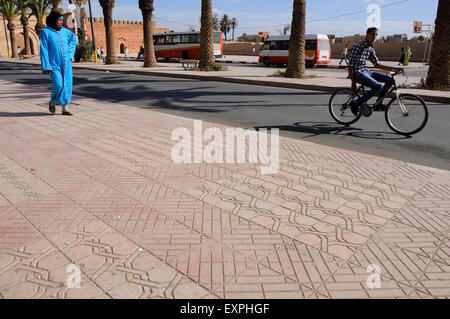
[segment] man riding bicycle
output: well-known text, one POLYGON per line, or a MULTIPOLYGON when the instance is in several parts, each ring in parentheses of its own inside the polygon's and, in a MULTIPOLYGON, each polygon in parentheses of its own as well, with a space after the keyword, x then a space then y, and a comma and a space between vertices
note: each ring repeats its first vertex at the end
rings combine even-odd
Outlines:
POLYGON ((373 108, 373 111, 385 111, 386 107, 381 101, 394 83, 393 78, 385 74, 368 70, 365 61, 370 60, 376 68, 390 71, 394 70, 398 71, 403 68, 393 67, 380 64, 375 52, 373 45, 375 42, 378 35, 378 29, 374 27, 367 29, 365 40, 362 41, 354 45, 351 51, 348 67, 349 77, 352 82, 352 90, 356 92, 356 83, 362 84, 363 86, 370 87, 372 90, 366 93, 361 97, 355 101, 353 101, 349 104, 352 112, 355 116, 357 115, 361 106, 365 105, 367 101, 377 94, 379 95, 376 103, 373 108), (384 83, 384 88, 383 86, 380 82, 384 83))

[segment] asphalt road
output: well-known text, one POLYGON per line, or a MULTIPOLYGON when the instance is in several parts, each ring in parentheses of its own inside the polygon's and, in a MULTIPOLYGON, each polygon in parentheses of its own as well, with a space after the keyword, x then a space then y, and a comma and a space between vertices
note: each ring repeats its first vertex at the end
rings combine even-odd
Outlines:
MULTIPOLYGON (((405 137, 392 133, 385 122, 383 113, 375 113, 371 118, 363 118, 351 127, 345 127, 334 123, 328 112, 329 93, 314 91, 277 88, 203 81, 92 71, 74 69, 74 95, 78 95, 162 112, 181 116, 245 128, 258 127, 279 128, 281 135, 316 143, 405 161, 447 170, 450 170, 450 105, 429 103, 430 118, 427 127, 420 133, 411 137, 405 137)), ((51 81, 40 73, 40 69, 34 66, 4 63, 0 63, 0 79, 41 87, 50 93, 51 81)))

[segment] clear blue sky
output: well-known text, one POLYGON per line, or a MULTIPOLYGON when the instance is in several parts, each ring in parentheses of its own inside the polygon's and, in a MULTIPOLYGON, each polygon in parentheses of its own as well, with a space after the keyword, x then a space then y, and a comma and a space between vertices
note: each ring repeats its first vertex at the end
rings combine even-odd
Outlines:
MULTIPOLYGON (((386 7, 381 7, 381 27, 380 34, 384 35, 396 33, 406 33, 412 37, 412 26, 414 19, 426 23, 434 23, 437 8, 438 0, 403 0, 404 2, 398 4, 401 0, 307 0, 307 33, 320 33, 335 34, 339 36, 365 32, 367 19, 369 15, 365 10, 371 4, 377 4, 381 6, 394 5, 386 7), (353 15, 339 17, 335 17, 356 11, 364 11, 353 15)), ((283 24, 290 22, 292 18, 292 0, 212 0, 214 11, 220 16, 226 13, 231 17, 236 17, 239 25, 235 35, 239 36, 243 33, 254 34, 260 31, 267 31, 273 34, 279 34, 283 24)), ((198 31, 201 6, 201 0, 155 0, 155 18, 158 27, 166 27, 175 31, 185 31, 192 27, 198 31)), ((141 15, 138 6, 138 0, 115 0, 116 6, 114 10, 114 19, 127 20, 141 20, 141 15)), ((102 13, 98 0, 91 0, 93 7, 93 17, 101 17, 102 13)), ((63 7, 67 6, 67 0, 63 1, 63 7)))

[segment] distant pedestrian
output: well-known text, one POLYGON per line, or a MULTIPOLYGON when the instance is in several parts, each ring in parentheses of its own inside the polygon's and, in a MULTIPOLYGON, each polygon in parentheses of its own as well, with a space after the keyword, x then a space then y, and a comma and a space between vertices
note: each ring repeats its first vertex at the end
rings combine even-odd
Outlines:
POLYGON ((136 60, 139 60, 141 57, 141 55, 143 59, 144 55, 144 52, 145 54, 144 48, 141 46, 137 57, 136 60))
POLYGON ((69 111, 68 106, 71 102, 72 92, 72 85, 73 79, 71 62, 74 56, 77 43, 77 39, 74 33, 63 27, 62 28, 64 16, 56 11, 52 11, 46 18, 47 27, 43 29, 40 35, 40 46, 41 68, 43 73, 51 76, 53 86, 49 106, 49 111, 55 114, 55 106, 58 104, 62 106, 62 115, 74 115, 69 111))
POLYGON ((345 61, 348 66, 348 42, 343 49, 342 52, 342 58, 340 62, 339 61, 339 65, 341 65, 342 61, 346 60, 345 61))
POLYGON ((100 48, 97 47, 96 51, 97 57, 97 59, 100 59, 101 57, 100 52, 100 48))
POLYGON ((409 65, 411 54, 412 56, 412 52, 410 48, 411 47, 407 47, 404 63, 405 66, 409 65))
POLYGON ((127 61, 128 57, 128 55, 129 51, 127 45, 124 49, 125 60, 127 61))
POLYGON ((104 62, 104 51, 102 47, 100 49, 100 56, 103 62, 104 62))
POLYGON ((404 47, 402 47, 401 50, 401 56, 399 62, 398 66, 399 65, 404 65, 406 56, 406 52, 404 47))
POLYGON ((22 60, 22 54, 21 56, 23 49, 22 51, 19 45, 17 48, 17 52, 20 60, 21 58, 22 60))

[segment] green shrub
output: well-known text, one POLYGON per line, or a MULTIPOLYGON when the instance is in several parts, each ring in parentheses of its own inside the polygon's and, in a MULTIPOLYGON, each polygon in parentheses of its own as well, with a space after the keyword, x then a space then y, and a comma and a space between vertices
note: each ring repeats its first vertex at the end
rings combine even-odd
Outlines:
POLYGON ((286 72, 279 70, 278 70, 273 73, 268 76, 270 77, 286 77, 286 72))
POLYGON ((207 72, 220 71, 227 71, 228 69, 229 68, 222 65, 223 64, 216 63, 208 67, 204 68, 200 68, 200 67, 191 69, 194 71, 203 71, 207 72))
POLYGON ((78 43, 75 54, 74 59, 75 57, 75 62, 91 62, 93 61, 95 49, 93 43, 90 41, 82 41, 78 43))
MULTIPOLYGON (((287 78, 286 76, 286 72, 281 70, 276 70, 275 72, 267 76, 270 77, 287 78)), ((310 79, 319 78, 322 76, 312 75, 306 75, 303 77, 298 79, 310 79)))

